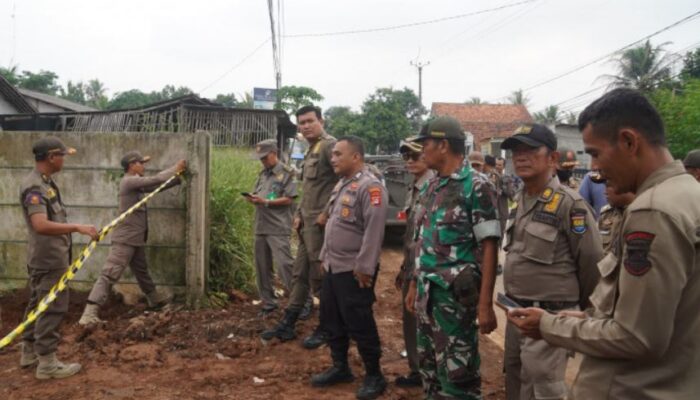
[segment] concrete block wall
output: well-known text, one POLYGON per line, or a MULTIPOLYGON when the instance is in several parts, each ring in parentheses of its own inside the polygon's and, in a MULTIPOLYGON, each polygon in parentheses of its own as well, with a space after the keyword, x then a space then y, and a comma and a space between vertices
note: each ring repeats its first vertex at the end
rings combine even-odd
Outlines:
MULTIPOLYGON (((78 150, 76 155, 66 157, 63 171, 54 176, 68 210, 68 221, 104 226, 118 215, 118 186, 122 173, 120 162, 122 155, 129 150, 137 150, 153 158, 147 165, 147 175, 168 167, 183 157, 188 160, 189 173, 183 184, 159 194, 148 203, 149 237, 146 250, 150 271, 156 283, 177 293, 186 294, 189 301, 195 302, 205 291, 208 262, 208 189, 210 154, 210 136, 206 133, 123 133, 23 132, 0 131, 0 244, 0 289, 20 287, 26 285, 26 248, 27 232, 19 200, 19 187, 23 179, 34 167, 32 143, 41 137, 55 135, 63 140, 65 144, 78 150)), ((98 275, 108 253, 111 237, 107 236, 106 240, 100 244, 73 282, 72 287, 87 290, 98 275)), ((73 256, 77 256, 89 239, 73 233, 73 256)), ((122 278, 123 285, 137 287, 129 270, 122 278)))

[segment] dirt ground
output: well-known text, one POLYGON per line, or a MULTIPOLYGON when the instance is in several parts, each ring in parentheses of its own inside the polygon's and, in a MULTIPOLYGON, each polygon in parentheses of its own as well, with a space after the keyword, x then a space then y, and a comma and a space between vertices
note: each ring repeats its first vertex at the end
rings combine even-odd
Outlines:
MULTIPOLYGON (((258 307, 252 304, 252 299, 237 299, 225 309, 192 311, 175 309, 153 313, 145 311, 145 305, 128 307, 115 300, 100 314, 107 324, 91 329, 83 329, 77 325, 87 294, 72 293, 70 310, 62 329, 62 341, 59 347, 59 359, 82 363, 83 371, 74 377, 57 381, 37 381, 33 375, 34 369, 19 369, 19 345, 15 343, 0 351, 0 398, 5 399, 176 399, 353 399, 363 371, 357 350, 352 346, 350 360, 357 378, 355 382, 327 389, 315 389, 308 384, 310 376, 325 369, 330 363, 329 350, 325 347, 312 351, 303 349, 297 341, 282 343, 275 341, 264 343, 257 336, 263 329, 274 324, 280 312, 265 319, 257 317, 258 307)), ((390 384, 382 399, 422 399, 421 389, 406 389, 395 387, 393 380, 408 371, 407 363, 399 354, 404 348, 401 330, 401 308, 399 294, 393 286, 393 279, 399 267, 401 255, 398 247, 384 249, 382 256, 382 270, 377 284, 375 312, 384 351, 382 368, 390 384)), ((487 338, 481 337, 483 393, 485 399, 504 399, 501 349, 487 338)), ((27 291, 17 291, 0 299, 2 306, 2 325, 0 335, 4 336, 20 321, 27 299, 27 291)), ((312 332, 317 318, 297 324, 297 332, 300 338, 312 332)))

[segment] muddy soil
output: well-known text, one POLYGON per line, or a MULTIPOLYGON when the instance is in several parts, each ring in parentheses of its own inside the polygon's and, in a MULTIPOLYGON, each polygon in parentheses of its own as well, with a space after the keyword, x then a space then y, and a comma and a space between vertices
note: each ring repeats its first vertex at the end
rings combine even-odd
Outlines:
MULTIPOLYGON (((252 303, 254 299, 238 295, 225 309, 191 311, 176 307, 161 312, 146 312, 145 305, 125 306, 115 299, 100 313, 106 324, 85 330, 77 325, 87 294, 72 292, 69 312, 61 329, 63 338, 59 348, 59 359, 83 364, 83 372, 65 380, 39 381, 34 378, 34 369, 19 369, 19 345, 15 343, 0 351, 0 398, 56 400, 67 399, 295 399, 353 399, 360 380, 327 389, 312 388, 309 384, 310 376, 325 369, 331 363, 327 347, 311 351, 303 349, 298 341, 283 343, 276 341, 264 343, 258 336, 263 329, 274 324, 282 312, 276 313, 264 319, 258 317, 258 307, 252 303)), ((376 288, 377 300, 375 312, 383 347, 382 368, 390 384, 382 399, 421 399, 421 388, 410 389, 398 388, 393 383, 394 379, 408 372, 407 362, 399 354, 404 348, 402 336, 400 294, 392 285, 401 260, 401 253, 396 246, 383 250, 382 267, 376 288)), ((501 349, 482 335, 480 345, 482 357, 482 385, 485 399, 504 399, 501 349)), ((0 297, 2 308, 2 325, 0 335, 5 335, 20 321, 27 299, 26 289, 0 297)), ((317 318, 297 324, 297 332, 300 339, 312 332, 317 318)), ((353 370, 360 376, 363 370, 356 349, 352 346, 350 358, 353 370)))

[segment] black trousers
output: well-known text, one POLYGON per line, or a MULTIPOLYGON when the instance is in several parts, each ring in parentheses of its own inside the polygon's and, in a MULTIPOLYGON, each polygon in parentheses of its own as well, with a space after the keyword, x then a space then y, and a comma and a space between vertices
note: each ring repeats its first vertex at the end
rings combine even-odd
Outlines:
POLYGON ((347 355, 350 339, 355 341, 368 375, 375 375, 379 373, 379 360, 381 356, 381 346, 377 328, 373 313, 372 306, 375 300, 374 287, 378 271, 376 271, 370 288, 360 288, 352 272, 333 273, 332 268, 324 277, 321 288, 320 317, 324 329, 329 335, 328 343, 331 350, 332 359, 336 362, 347 362, 347 355))

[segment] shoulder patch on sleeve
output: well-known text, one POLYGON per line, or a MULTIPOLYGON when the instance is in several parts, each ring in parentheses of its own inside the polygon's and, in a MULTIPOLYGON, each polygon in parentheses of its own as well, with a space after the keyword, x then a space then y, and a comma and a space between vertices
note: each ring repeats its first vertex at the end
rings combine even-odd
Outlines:
POLYGON ((370 203, 374 206, 376 207, 381 205, 382 203, 382 192, 380 187, 376 186, 372 186, 368 188, 368 190, 370 197, 370 203))
POLYGON ((26 193, 23 202, 25 206, 30 206, 34 205, 45 204, 45 202, 43 199, 42 194, 40 191, 36 190, 31 190, 26 193))
POLYGON ((588 229, 586 221, 587 211, 583 209, 576 208, 571 210, 570 216, 571 232, 578 234, 584 234, 588 229))
POLYGON ((624 259, 625 270, 630 274, 634 276, 641 276, 645 274, 651 269, 652 265, 649 259, 649 254, 651 245, 655 237, 655 235, 651 233, 640 231, 627 234, 624 238, 626 245, 626 253, 624 259))

